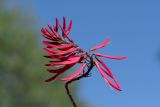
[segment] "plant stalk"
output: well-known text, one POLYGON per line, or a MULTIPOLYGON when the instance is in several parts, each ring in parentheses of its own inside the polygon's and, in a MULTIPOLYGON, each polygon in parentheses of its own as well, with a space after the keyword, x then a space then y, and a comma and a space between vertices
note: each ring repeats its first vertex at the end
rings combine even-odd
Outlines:
POLYGON ((90 72, 94 66, 94 62, 92 57, 90 57, 90 65, 87 71, 88 72, 86 72, 80 76, 73 79, 67 82, 66 81, 65 88, 67 92, 67 96, 68 95, 73 106, 73 107, 77 107, 77 106, 76 102, 75 102, 73 97, 70 92, 69 88, 69 84, 71 84, 71 83, 79 80, 83 78, 88 77, 88 76, 90 72))

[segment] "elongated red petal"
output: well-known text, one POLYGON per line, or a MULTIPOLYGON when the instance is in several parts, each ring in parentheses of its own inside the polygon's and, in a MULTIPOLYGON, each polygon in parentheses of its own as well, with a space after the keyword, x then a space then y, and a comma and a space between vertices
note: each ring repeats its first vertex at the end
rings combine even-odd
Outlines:
POLYGON ((70 31, 72 27, 72 20, 70 20, 69 26, 67 30, 70 32, 70 31))
POLYGON ((42 35, 43 37, 49 40, 53 40, 53 38, 45 35, 43 33, 42 35))
POLYGON ((101 66, 99 67, 101 68, 103 72, 105 72, 108 76, 113 77, 113 75, 112 75, 105 69, 101 66))
POLYGON ((55 75, 52 77, 46 80, 45 81, 45 82, 49 82, 54 80, 62 74, 65 72, 63 71, 64 72, 60 72, 55 75))
POLYGON ((60 39, 60 35, 55 31, 53 29, 53 32, 55 36, 56 37, 60 39))
POLYGON ((66 30, 66 19, 67 18, 63 17, 63 28, 65 32, 66 30))
POLYGON ((49 31, 49 30, 45 28, 46 34, 47 34, 52 37, 56 38, 56 35, 55 35, 49 31))
POLYGON ((60 80, 64 81, 68 81, 73 79, 79 75, 84 69, 86 65, 86 63, 83 63, 85 64, 81 64, 83 65, 74 73, 68 77, 63 78, 60 80))
POLYGON ((46 30, 45 28, 42 28, 41 31, 44 35, 50 36, 50 35, 46 30))
POLYGON ((110 41, 110 39, 108 37, 105 41, 98 45, 90 49, 90 51, 93 51, 103 47, 109 43, 110 41))
POLYGON ((43 45, 44 44, 53 48, 56 48, 58 46, 45 41, 43 41, 43 45))
POLYGON ((79 61, 81 57, 71 57, 70 60, 59 62, 53 62, 49 64, 46 64, 46 66, 50 66, 61 65, 73 64, 79 62, 79 61))
POLYGON ((121 89, 119 85, 115 84, 112 83, 107 77, 104 73, 100 66, 96 61, 95 63, 102 76, 107 83, 111 86, 117 90, 121 91, 121 89))
POLYGON ((70 32, 72 27, 72 21, 71 19, 66 33, 68 36, 70 32))
POLYGON ((55 55, 64 55, 69 54, 79 49, 78 47, 74 47, 67 50, 63 51, 58 51, 52 54, 55 55))
POLYGON ((74 66, 76 64, 70 64, 72 65, 67 65, 62 69, 56 71, 52 70, 47 70, 52 73, 57 73, 57 74, 50 78, 46 80, 45 81, 45 82, 49 82, 54 80, 62 74, 67 70, 74 66))
POLYGON ((125 56, 114 56, 106 55, 98 53, 93 53, 97 56, 107 58, 111 59, 122 60, 128 58, 125 56))
POLYGON ((47 48, 45 48, 43 49, 49 53, 47 54, 53 55, 56 53, 54 51, 47 48))
POLYGON ((119 87, 120 87, 118 82, 112 73, 112 75, 108 74, 110 73, 105 69, 103 69, 100 65, 100 67, 104 73, 106 73, 109 77, 113 79, 114 83, 119 87))
POLYGON ((52 48, 56 48, 60 50, 66 50, 72 48, 74 46, 71 44, 59 45, 60 44, 53 43, 53 44, 49 42, 45 41, 43 41, 43 45, 44 43, 47 47, 48 46, 52 48))
POLYGON ((57 34, 55 30, 54 32, 54 30, 49 24, 48 26, 49 28, 53 33, 54 34, 50 33, 50 35, 51 35, 58 39, 60 39, 58 34, 57 34))
POLYGON ((68 39, 69 41, 73 43, 73 40, 69 37, 68 36, 66 32, 62 27, 59 23, 59 25, 64 35, 63 36, 63 37, 68 39))
POLYGON ((54 55, 64 55, 69 54, 79 49, 80 48, 73 47, 75 48, 71 48, 67 50, 63 51, 52 50, 47 48, 45 48, 43 49, 49 53, 47 54, 54 55))
POLYGON ((63 45, 56 47, 60 50, 64 50, 72 48, 74 46, 71 44, 65 44, 67 45, 63 45))
POLYGON ((113 76, 112 72, 110 70, 107 66, 101 59, 96 56, 95 57, 100 64, 106 69, 111 77, 113 76))
POLYGON ((117 80, 116 79, 110 70, 107 66, 102 60, 97 57, 95 58, 99 61, 97 62, 101 62, 99 63, 106 69, 102 69, 103 71, 113 79, 116 85, 120 87, 117 80))
POLYGON ((57 62, 70 61, 72 61, 74 58, 79 57, 81 56, 76 55, 72 54, 74 55, 69 56, 71 55, 67 56, 55 56, 54 59, 53 58, 53 61, 48 61, 50 62, 54 62, 52 63, 57 62), (55 59, 56 59, 58 60, 54 60, 55 59))
POLYGON ((57 17, 56 19, 56 24, 54 28, 55 32, 58 32, 58 28, 59 22, 57 17))
POLYGON ((54 70, 48 69, 46 70, 51 73, 56 73, 65 71, 69 69, 75 65, 75 62, 74 64, 66 65, 65 67, 58 69, 54 70))
POLYGON ((53 30, 51 26, 48 24, 48 28, 52 31, 53 30))

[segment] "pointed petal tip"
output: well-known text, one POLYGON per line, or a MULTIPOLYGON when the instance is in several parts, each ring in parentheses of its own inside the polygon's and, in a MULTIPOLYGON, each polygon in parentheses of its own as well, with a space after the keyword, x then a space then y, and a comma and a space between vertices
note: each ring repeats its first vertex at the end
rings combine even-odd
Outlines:
POLYGON ((59 23, 59 21, 57 17, 56 18, 56 25, 60 24, 59 23))
POLYGON ((119 86, 118 85, 115 89, 118 91, 122 91, 121 87, 119 86))

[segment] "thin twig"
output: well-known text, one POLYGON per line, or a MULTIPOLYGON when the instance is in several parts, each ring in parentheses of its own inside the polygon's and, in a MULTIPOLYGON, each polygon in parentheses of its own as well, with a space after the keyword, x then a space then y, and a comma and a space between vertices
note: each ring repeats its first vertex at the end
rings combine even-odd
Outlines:
POLYGON ((82 75, 67 82, 66 81, 65 88, 67 92, 67 96, 68 95, 73 106, 73 107, 77 107, 76 103, 73 98, 70 92, 69 88, 69 84, 71 84, 71 83, 79 80, 85 77, 89 77, 88 76, 90 72, 94 66, 94 62, 92 57, 90 57, 90 67, 89 67, 87 72, 82 75))

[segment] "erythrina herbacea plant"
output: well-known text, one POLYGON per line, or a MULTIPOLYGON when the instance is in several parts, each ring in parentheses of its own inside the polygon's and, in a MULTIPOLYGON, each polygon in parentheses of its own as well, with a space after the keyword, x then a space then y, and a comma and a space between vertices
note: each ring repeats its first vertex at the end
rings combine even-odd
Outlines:
MULTIPOLYGON (((65 87, 68 95, 73 105, 73 107, 77 107, 77 106, 71 94, 70 95, 69 87, 68 89, 69 84, 73 82, 82 79, 80 78, 88 77, 93 67, 96 66, 98 69, 100 73, 108 85, 119 91, 121 91, 120 85, 110 70, 107 66, 101 59, 102 58, 107 58, 109 59, 122 60, 127 58, 124 56, 119 57, 115 56, 106 55, 99 53, 92 53, 90 54, 82 49, 74 43, 74 42, 69 36, 72 26, 72 20, 70 20, 69 25, 67 28, 66 22, 66 18, 64 16, 63 19, 63 26, 61 26, 57 18, 56 19, 56 24, 57 25, 53 26, 48 25, 48 29, 46 28, 41 28, 42 36, 48 40, 49 41, 43 41, 43 44, 47 45, 45 46, 47 47, 43 49, 46 51, 47 51, 48 55, 43 57, 49 58, 51 60, 49 64, 46 64, 46 66, 52 66, 55 68, 53 69, 47 69, 47 72, 55 74, 50 78, 45 81, 48 82, 49 82, 54 80, 61 75, 66 71, 77 64, 79 64, 81 65, 79 69, 75 72, 69 76, 64 78, 61 78, 62 81, 66 81, 65 87), (59 34, 59 30, 61 30, 62 34, 61 35, 59 34)), ((90 53, 92 50, 92 52, 105 46, 109 44, 110 40, 111 39, 107 38, 102 43, 90 49, 90 53)))

